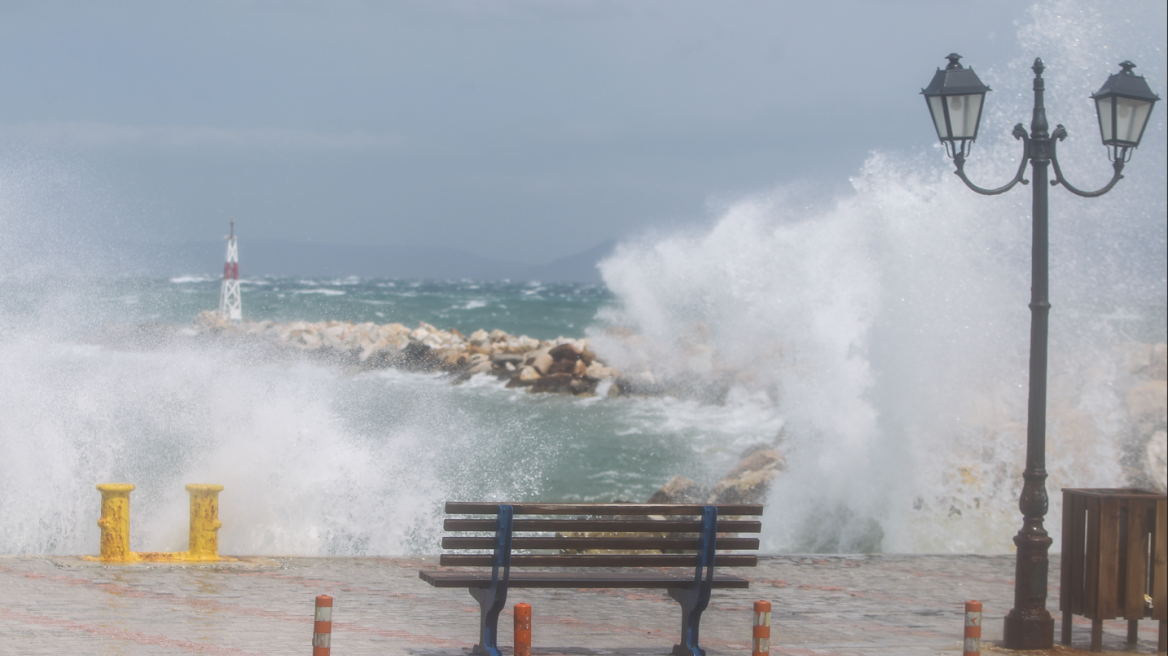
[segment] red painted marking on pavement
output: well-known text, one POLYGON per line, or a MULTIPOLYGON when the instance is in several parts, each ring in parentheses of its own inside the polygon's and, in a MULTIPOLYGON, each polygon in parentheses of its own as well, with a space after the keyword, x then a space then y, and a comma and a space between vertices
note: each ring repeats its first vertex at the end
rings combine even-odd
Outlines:
POLYGON ((251 652, 229 647, 195 642, 190 640, 169 638, 165 636, 77 622, 70 620, 48 617, 0 607, 0 618, 17 622, 65 629, 73 631, 82 631, 91 635, 131 641, 144 645, 154 645, 181 649, 202 653, 230 655, 264 656, 257 652, 251 652))
POLYGON ((882 567, 880 571, 906 573, 919 577, 936 578, 942 578, 948 580, 964 580, 987 584, 1012 586, 1015 584, 1014 580, 992 578, 988 578, 972 575, 967 575, 956 573, 949 571, 922 571, 893 567, 882 567))
POLYGON ((849 654, 845 654, 841 651, 824 651, 820 649, 806 649, 798 647, 775 647, 772 644, 771 651, 781 656, 856 656, 855 650, 849 654))
POLYGON ((273 572, 240 572, 239 576, 263 577, 299 583, 304 587, 314 590, 327 589, 339 589, 347 591, 365 592, 383 597, 410 599, 420 599, 419 595, 411 593, 396 593, 386 590, 351 585, 340 581, 310 578, 296 575, 273 572))
MULTIPOLYGON (((184 597, 173 594, 138 590, 130 587, 65 576, 49 576, 44 574, 18 571, 13 568, 0 566, 0 571, 23 576, 32 579, 44 579, 49 581, 94 588, 120 595, 137 598, 154 599, 179 604, 220 611, 228 611, 234 614, 268 618, 293 623, 311 623, 310 615, 293 614, 282 611, 272 611, 231 603, 225 603, 211 599, 184 597)), ((349 631, 403 639, 416 644, 428 644, 455 647, 471 647, 471 643, 400 631, 379 629, 352 624, 335 622, 333 626, 342 626, 349 631)))
POLYGON ((847 590, 839 586, 822 585, 806 584, 802 584, 797 587, 802 590, 815 590, 827 592, 843 592, 847 590))

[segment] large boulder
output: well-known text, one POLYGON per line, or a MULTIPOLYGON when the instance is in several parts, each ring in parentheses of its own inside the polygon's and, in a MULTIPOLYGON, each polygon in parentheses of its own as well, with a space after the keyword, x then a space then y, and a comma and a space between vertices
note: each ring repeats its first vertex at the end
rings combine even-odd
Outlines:
POLYGON ((709 490, 691 479, 675 475, 647 500, 649 504, 691 504, 704 503, 709 495, 709 490))
POLYGON ((756 447, 746 451, 738 464, 712 488, 708 503, 763 503, 770 488, 770 482, 776 478, 780 472, 786 469, 786 461, 777 449, 756 447))
POLYGON ((412 371, 429 371, 433 369, 438 365, 440 361, 434 353, 432 348, 424 344, 411 341, 401 351, 401 355, 400 362, 402 367, 412 371))
POLYGON ((555 362, 554 359, 547 350, 541 350, 533 356, 529 357, 529 365, 536 369, 542 375, 547 375, 552 366, 555 362))
POLYGON ((568 360, 574 362, 580 358, 581 354, 574 344, 570 343, 564 343, 550 349, 548 353, 556 362, 568 360))
POLYGON ((572 393, 571 384, 573 380, 571 375, 561 373, 541 377, 533 383, 529 391, 534 392, 568 393, 572 393))

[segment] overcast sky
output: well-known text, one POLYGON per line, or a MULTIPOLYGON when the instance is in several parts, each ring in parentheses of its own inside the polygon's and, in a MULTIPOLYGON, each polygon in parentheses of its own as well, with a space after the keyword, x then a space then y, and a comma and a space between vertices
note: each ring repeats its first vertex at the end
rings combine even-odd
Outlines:
MULTIPOLYGON (((176 242, 217 239, 233 215, 244 237, 373 245, 440 245, 505 259, 541 263, 646 229, 708 221, 712 202, 799 179, 841 189, 872 149, 923 150, 936 140, 918 91, 952 50, 980 71, 1021 55, 1015 32, 1027 5, 1011 1, 871 0, 696 2, 681 0, 354 1, 74 2, 0 0, 0 165, 32 160, 67 169, 95 190, 88 230, 176 242)), ((1141 2, 1137 19, 1164 23, 1164 2, 1141 2)))

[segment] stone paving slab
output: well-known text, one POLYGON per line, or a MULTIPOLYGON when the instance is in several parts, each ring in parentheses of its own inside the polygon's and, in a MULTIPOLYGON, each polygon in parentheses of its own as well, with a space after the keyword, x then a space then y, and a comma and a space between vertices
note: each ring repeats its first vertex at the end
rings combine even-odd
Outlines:
MULTIPOLYGON (((437 567, 437 557, 353 558, 245 558, 233 563, 107 565, 72 557, 0 556, 0 654, 40 655, 45 654, 202 654, 244 656, 311 653, 313 601, 318 593, 334 596, 333 655, 464 656, 477 638, 478 607, 466 591, 433 588, 418 578, 418 569, 437 567)), ((702 623, 702 641, 711 656, 750 653, 752 602, 761 598, 773 602, 772 656, 933 656, 962 654, 963 602, 974 598, 985 603, 983 653, 1018 653, 999 648, 1003 617, 1012 605, 1014 556, 891 555, 831 556, 761 556, 759 568, 734 570, 753 579, 751 590, 716 590, 702 623)), ((507 604, 525 602, 533 605, 533 652, 538 655, 667 655, 680 632, 680 607, 661 590, 513 590, 507 604)), ((1155 653, 1157 630, 1154 621, 1141 622, 1138 645, 1126 652, 1126 621, 1105 622, 1105 646, 1110 654, 1155 653)), ((1058 647, 1049 654, 1088 654, 1090 622, 1076 618, 1073 649, 1058 647)), ((1050 607, 1060 636, 1057 579, 1051 581, 1050 607)), ((506 651, 510 651, 510 612, 499 621, 506 651)), ((1057 577, 1057 555, 1050 570, 1057 577)))

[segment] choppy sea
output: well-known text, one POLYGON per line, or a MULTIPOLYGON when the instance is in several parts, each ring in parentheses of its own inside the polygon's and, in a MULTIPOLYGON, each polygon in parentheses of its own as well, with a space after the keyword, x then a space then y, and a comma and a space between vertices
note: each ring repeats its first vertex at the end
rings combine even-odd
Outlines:
MULTIPOLYGON (((702 225, 626 238, 601 266, 604 286, 517 282, 265 278, 248 270, 246 234, 239 242, 246 319, 425 323, 463 331, 500 329, 537 338, 589 337, 600 357, 623 372, 726 387, 726 394, 610 398, 528 394, 481 375, 457 386, 440 374, 361 370, 236 344, 152 339, 159 326, 188 327, 198 312, 217 307, 221 261, 167 277, 100 277, 70 268, 85 244, 69 244, 35 197, 37 166, 15 184, 0 175, 0 475, 0 553, 90 554, 97 550, 98 482, 133 482, 133 549, 182 551, 187 536, 186 483, 221 483, 221 552, 255 554, 399 554, 437 551, 442 503, 447 500, 643 500, 673 475, 714 483, 751 445, 776 444, 789 463, 768 497, 762 549, 772 552, 1008 552, 1020 523, 1017 506, 1025 448, 1030 234, 1028 189, 985 199, 963 187, 939 147, 925 152, 876 152, 850 173, 850 191, 824 195, 799 185, 778 186, 725 203, 702 225), (30 260, 23 246, 34 241, 54 245, 47 262, 30 260)), ((1051 506, 1047 527, 1058 546, 1061 487, 1124 487, 1140 463, 1144 425, 1132 416, 1129 390, 1145 382, 1134 361, 1165 336, 1168 203, 1164 113, 1158 110, 1121 184, 1101 199, 1082 199, 1051 189, 1051 313, 1048 463, 1051 506)), ((1041 53, 1051 82, 1046 101, 1056 121, 1078 128, 1059 148, 1062 168, 1081 187, 1100 187, 1110 175, 1088 96, 1115 66, 1114 40, 1147 45, 1140 71, 1166 79, 1162 43, 1150 27, 1131 35, 1100 23, 1095 3, 1069 1, 1018 26, 1019 59, 978 71, 995 89, 968 172, 986 187, 1012 177, 1020 151, 1008 127, 1030 116, 1029 65, 1041 53)))

